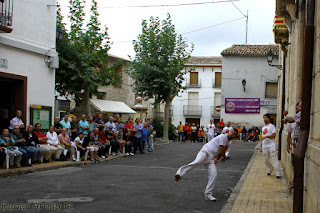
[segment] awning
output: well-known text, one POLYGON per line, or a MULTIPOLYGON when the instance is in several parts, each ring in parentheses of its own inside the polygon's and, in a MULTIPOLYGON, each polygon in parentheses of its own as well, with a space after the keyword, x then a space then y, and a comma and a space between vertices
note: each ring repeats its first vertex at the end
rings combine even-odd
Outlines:
POLYGON ((114 113, 135 114, 137 112, 133 110, 123 102, 112 101, 106 100, 94 99, 90 99, 90 103, 98 110, 101 112, 105 113, 109 112, 114 113))

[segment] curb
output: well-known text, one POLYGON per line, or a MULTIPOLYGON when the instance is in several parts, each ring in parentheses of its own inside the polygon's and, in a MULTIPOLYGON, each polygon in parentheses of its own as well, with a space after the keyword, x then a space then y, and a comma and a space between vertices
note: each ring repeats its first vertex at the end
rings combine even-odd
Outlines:
POLYGON ((237 184, 234 188, 226 203, 220 212, 221 213, 230 213, 232 209, 234 203, 238 195, 239 194, 243 184, 246 179, 251 168, 255 157, 257 153, 260 149, 260 142, 256 145, 255 150, 249 162, 247 167, 244 171, 240 179, 237 184))
MULTIPOLYGON (((90 164, 92 164, 91 161, 83 161, 79 162, 69 161, 60 162, 62 161, 53 163, 45 164, 39 164, 42 165, 46 165, 48 166, 32 167, 27 167, 15 169, 4 170, 0 171, 0 178, 27 174, 37 172, 52 170, 60 168, 71 167, 78 167, 90 164)), ((102 162, 108 161, 115 160, 127 157, 127 155, 125 154, 119 154, 116 156, 108 156, 108 158, 99 160, 99 163, 102 162)))

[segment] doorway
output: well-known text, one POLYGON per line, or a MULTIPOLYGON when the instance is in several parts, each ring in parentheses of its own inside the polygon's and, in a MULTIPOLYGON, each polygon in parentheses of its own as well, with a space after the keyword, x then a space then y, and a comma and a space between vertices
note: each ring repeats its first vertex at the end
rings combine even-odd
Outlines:
POLYGON ((196 127, 198 123, 200 126, 200 118, 186 118, 186 122, 189 124, 195 123, 196 127))
POLYGON ((26 124, 26 110, 27 102, 26 104, 27 96, 27 77, 16 75, 0 72, 0 89, 2 92, 2 96, 0 100, 0 132, 4 129, 9 127, 11 119, 16 116, 16 111, 21 109, 22 113, 22 121, 26 124))

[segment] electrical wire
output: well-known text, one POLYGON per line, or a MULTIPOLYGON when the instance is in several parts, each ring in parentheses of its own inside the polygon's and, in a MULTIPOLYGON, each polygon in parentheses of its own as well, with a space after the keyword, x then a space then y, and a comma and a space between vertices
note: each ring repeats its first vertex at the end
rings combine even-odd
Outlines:
POLYGON ((234 2, 230 0, 230 4, 231 2, 235 8, 245 17, 247 17, 237 6, 233 3, 234 2))

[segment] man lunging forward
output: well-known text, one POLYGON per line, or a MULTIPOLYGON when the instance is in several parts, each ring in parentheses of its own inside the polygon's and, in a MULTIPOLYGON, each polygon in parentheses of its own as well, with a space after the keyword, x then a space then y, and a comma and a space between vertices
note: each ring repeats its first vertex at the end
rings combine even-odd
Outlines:
POLYGON ((269 177, 275 168, 276 172, 276 178, 280 178, 281 176, 276 151, 274 138, 276 137, 276 130, 274 125, 270 123, 270 115, 266 113, 263 117, 265 125, 262 129, 262 141, 261 145, 260 150, 263 154, 264 161, 267 166, 269 170, 267 174, 269 177), (271 156, 273 163, 273 167, 269 160, 270 156, 271 156))
POLYGON ((175 180, 178 181, 186 174, 190 171, 197 166, 201 165, 205 165, 206 169, 208 173, 208 183, 205 192, 205 200, 216 201, 216 198, 212 196, 212 192, 216 181, 217 173, 216 165, 222 156, 223 163, 226 159, 225 153, 228 148, 230 140, 232 140, 237 137, 239 131, 235 130, 230 130, 228 134, 222 134, 212 140, 204 145, 197 155, 195 160, 189 164, 183 166, 179 168, 175 176, 175 180))

